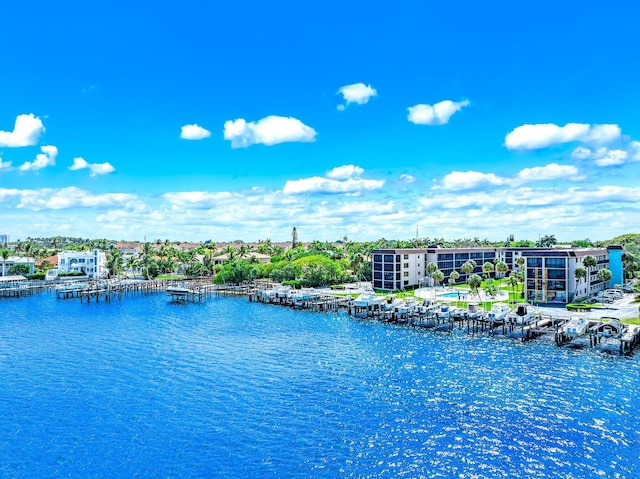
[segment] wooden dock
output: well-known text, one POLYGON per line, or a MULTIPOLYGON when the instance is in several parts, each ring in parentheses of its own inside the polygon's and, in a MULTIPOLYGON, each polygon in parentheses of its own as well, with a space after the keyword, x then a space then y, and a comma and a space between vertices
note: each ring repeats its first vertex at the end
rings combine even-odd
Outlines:
MULTIPOLYGON (((400 313, 385 303, 375 304, 367 306, 355 306, 352 297, 337 296, 328 294, 322 294, 304 301, 296 301, 290 293, 274 293, 273 289, 254 288, 247 293, 249 300, 263 303, 324 312, 346 311, 350 316, 360 319, 376 319, 384 322, 401 324, 450 332, 457 328, 471 335, 479 334, 498 335, 515 338, 524 342, 544 336, 557 336, 562 327, 569 321, 571 315, 546 315, 535 313, 529 322, 520 324, 510 323, 506 321, 494 322, 488 320, 484 310, 473 314, 461 310, 443 312, 430 310, 425 311, 418 308, 412 312, 400 313)), ((586 337, 590 338, 590 346, 595 347, 606 341, 610 343, 617 341, 620 354, 627 354, 640 345, 640 327, 628 325, 618 331, 598 330, 597 325, 602 323, 598 321, 592 321, 586 337)), ((569 341, 556 341, 559 347, 569 341)))

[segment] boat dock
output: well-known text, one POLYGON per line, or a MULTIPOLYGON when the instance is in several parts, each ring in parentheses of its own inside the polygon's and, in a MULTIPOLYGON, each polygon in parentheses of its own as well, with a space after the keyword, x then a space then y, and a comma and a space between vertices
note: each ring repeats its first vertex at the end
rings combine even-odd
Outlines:
POLYGON ((153 294, 166 291, 176 302, 203 302, 213 294, 215 287, 211 283, 211 279, 206 279, 180 280, 97 280, 78 282, 69 282, 56 285, 55 292, 57 299, 78 299, 82 302, 101 301, 109 302, 115 299, 120 300, 128 296, 140 294, 153 294))
MULTIPOLYGON (((335 312, 342 310, 354 318, 367 319, 376 319, 387 322, 451 332, 455 329, 464 330, 471 335, 484 333, 492 336, 499 335, 515 338, 524 342, 544 336, 554 337, 558 346, 566 344, 572 339, 563 332, 572 318, 569 314, 563 315, 544 315, 537 312, 533 313, 527 321, 515 322, 507 318, 496 321, 491 318, 487 311, 481 310, 472 311, 415 301, 408 307, 401 306, 399 302, 392 303, 383 301, 359 304, 354 297, 318 293, 301 300, 296 290, 277 288, 254 288, 247 293, 249 300, 269 304, 323 312, 335 312)), ((590 320, 584 336, 589 339, 589 347, 601 347, 604 343, 623 354, 627 354, 640 345, 640 326, 627 325, 612 318, 609 322, 590 320)))

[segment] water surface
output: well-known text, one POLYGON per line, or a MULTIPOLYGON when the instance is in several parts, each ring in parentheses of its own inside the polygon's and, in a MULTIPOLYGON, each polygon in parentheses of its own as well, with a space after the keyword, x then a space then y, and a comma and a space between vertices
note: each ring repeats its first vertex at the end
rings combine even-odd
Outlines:
POLYGON ((640 477, 639 357, 620 357, 586 349, 558 348, 549 339, 523 343, 506 338, 440 332, 352 319, 343 314, 319 314, 248 302, 245 298, 214 298, 203 304, 172 305, 164 295, 140 295, 109 303, 82 303, 46 295, 0 301, 0 477, 32 478, 37 477, 366 477, 551 478, 640 477))

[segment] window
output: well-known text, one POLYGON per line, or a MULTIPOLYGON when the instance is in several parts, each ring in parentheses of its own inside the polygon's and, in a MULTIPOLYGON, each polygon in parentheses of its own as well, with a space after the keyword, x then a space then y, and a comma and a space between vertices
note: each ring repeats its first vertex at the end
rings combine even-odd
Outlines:
POLYGON ((547 269, 545 274, 547 279, 565 279, 565 269, 547 269))
POLYGON ((404 284, 406 287, 409 283, 409 281, 407 280, 406 281, 405 279, 404 284))
POLYGON ((409 263, 404 263, 403 266, 403 268, 409 268, 409 263))
POLYGON ((377 271, 373 273, 375 274, 373 275, 374 279, 382 279, 382 272, 377 271))
POLYGON ((396 259, 395 257, 397 263, 401 262, 400 261, 400 255, 396 255, 396 259))
POLYGON ((380 254, 375 254, 373 257, 373 261, 376 262, 381 262, 382 260, 382 255, 380 254))
POLYGON ((409 272, 405 271, 404 273, 404 277, 408 277, 409 276, 409 272))
POLYGON ((383 269, 383 265, 380 263, 374 263, 373 268, 373 269, 377 271, 381 271, 383 269))
POLYGON ((408 254, 404 254, 403 257, 403 259, 408 259, 409 257, 409 255, 408 254))
POLYGON ((374 281, 374 288, 378 288, 378 289, 382 288, 382 281, 374 281))
POLYGON ((392 255, 384 255, 384 261, 387 262, 393 262, 394 260, 394 256, 392 255))
POLYGON ((527 258, 527 267, 530 268, 541 268, 542 266, 542 258, 527 258))
POLYGON ((566 264, 566 259, 564 258, 545 258, 545 266, 549 268, 565 268, 566 264))
POLYGON ((394 266, 393 263, 385 263, 384 266, 384 271, 392 271, 394 270, 394 266))

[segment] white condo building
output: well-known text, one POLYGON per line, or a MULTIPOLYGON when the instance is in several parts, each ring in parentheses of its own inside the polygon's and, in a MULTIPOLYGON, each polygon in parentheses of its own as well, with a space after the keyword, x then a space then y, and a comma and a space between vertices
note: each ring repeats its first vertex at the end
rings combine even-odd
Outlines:
POLYGON ((622 257, 623 249, 617 245, 606 248, 576 248, 564 247, 542 248, 487 247, 469 248, 444 248, 434 247, 419 249, 377 249, 372 251, 373 288, 385 290, 400 290, 431 285, 433 281, 427 270, 428 263, 434 263, 445 276, 445 284, 453 271, 457 271, 460 276, 457 282, 466 282, 467 276, 461 269, 462 265, 469 260, 476 261, 476 267, 473 273, 482 274, 482 265, 487 262, 495 264, 499 261, 506 262, 508 269, 507 275, 512 271, 523 271, 524 275, 526 300, 548 303, 566 303, 580 297, 590 296, 602 291, 610 285, 622 284, 624 280, 622 257), (594 267, 587 268, 587 278, 577 279, 575 272, 578 267, 584 267, 583 261, 586 256, 593 256, 598 264, 594 267), (608 268, 613 275, 608 284, 598 279, 598 270, 608 268), (518 265, 518 258, 522 258, 523 266, 518 265))
POLYGON ((106 262, 106 252, 97 249, 91 251, 64 251, 58 254, 58 258, 57 273, 62 273, 77 272, 84 273, 91 278, 99 278, 106 277, 107 273, 106 262))

